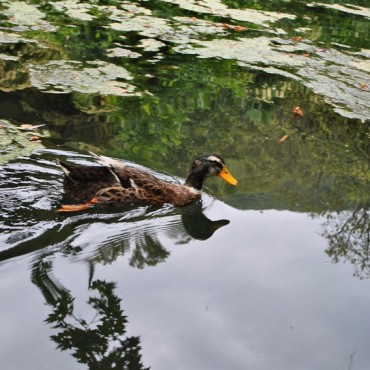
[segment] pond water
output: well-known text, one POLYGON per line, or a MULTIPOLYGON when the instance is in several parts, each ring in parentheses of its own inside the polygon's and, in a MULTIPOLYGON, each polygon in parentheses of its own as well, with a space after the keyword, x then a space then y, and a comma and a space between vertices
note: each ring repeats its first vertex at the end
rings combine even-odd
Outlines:
POLYGON ((241 369, 364 370, 369 368, 370 248, 370 130, 370 9, 366 1, 337 2, 196 0, 130 1, 0 1, 0 328, 0 356, 4 369, 200 369, 241 369), (181 183, 194 156, 204 153, 218 153, 224 157, 229 170, 239 181, 236 188, 215 179, 207 180, 201 201, 184 207, 136 205, 111 206, 96 205, 83 212, 62 214, 55 211, 64 201, 63 174, 57 160, 79 163, 94 163, 90 150, 152 170, 161 178, 181 183))

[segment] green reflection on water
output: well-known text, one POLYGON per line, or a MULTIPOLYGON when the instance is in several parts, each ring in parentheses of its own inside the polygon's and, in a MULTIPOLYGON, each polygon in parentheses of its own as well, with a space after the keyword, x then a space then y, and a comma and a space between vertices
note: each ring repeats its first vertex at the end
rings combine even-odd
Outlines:
POLYGON ((369 162, 368 77, 367 49, 369 23, 366 9, 297 2, 226 2, 213 9, 206 1, 201 6, 194 1, 180 1, 82 3, 61 1, 57 3, 28 2, 21 13, 16 10, 26 3, 1 1, 4 12, 1 19, 4 30, 0 33, 1 117, 16 123, 45 124, 52 137, 42 141, 45 146, 90 150, 133 161, 183 178, 193 157, 204 152, 216 152, 224 156, 228 166, 239 182, 236 188, 217 182, 208 181, 208 190, 232 206, 242 209, 286 209, 320 214, 359 208, 368 209, 370 175, 369 162), (303 111, 303 116, 294 116, 293 109, 298 105, 303 111), (253 25, 246 19, 246 14, 255 14, 253 25), (248 27, 236 32, 235 25, 248 27), (33 17, 25 17, 33 10, 33 17))
POLYGON ((9 29, 0 37, 2 52, 12 58, 2 58, 4 107, 17 107, 3 110, 3 117, 21 123, 26 119, 36 123, 46 123, 52 135, 46 146, 60 145, 81 150, 92 150, 127 159, 183 177, 192 158, 202 152, 217 152, 224 156, 231 170, 240 181, 236 190, 222 184, 210 183, 208 188, 237 208, 282 208, 316 212, 339 210, 366 202, 369 191, 369 136, 368 123, 344 118, 332 111, 331 100, 339 112, 354 109, 354 116, 361 115, 361 105, 366 110, 367 87, 360 91, 359 85, 366 74, 357 74, 352 86, 344 87, 349 81, 336 82, 349 56, 354 60, 353 72, 359 66, 366 69, 364 40, 368 41, 368 24, 364 8, 337 7, 296 2, 225 2, 214 9, 205 2, 202 6, 194 2, 168 1, 154 3, 110 2, 100 4, 61 2, 51 4, 31 2, 20 12, 15 11, 23 3, 2 1, 5 14, 3 21, 9 29), (245 64, 238 66, 234 59, 228 61, 227 48, 213 49, 220 59, 181 55, 181 50, 197 54, 196 43, 213 47, 219 43, 241 48, 255 45, 256 50, 236 50, 236 58, 245 64), (252 26, 243 21, 247 14, 256 14, 252 31, 232 32, 235 25, 252 26), (340 95, 331 93, 342 87, 345 98, 356 92, 353 101, 340 101, 340 95), (294 117, 292 109, 299 105, 304 113, 303 117, 294 117), (110 50, 127 50, 128 54, 111 54, 110 50), (114 66, 126 75, 113 76, 114 66), (258 40, 264 40, 268 43, 259 51, 258 40), (303 38, 302 42, 291 41, 297 34, 303 38), (304 59, 303 52, 316 54, 304 59), (48 86, 51 91, 64 94, 47 94, 48 86), (33 8, 35 17, 26 16, 33 8), (50 32, 45 33, 45 25, 49 25, 50 32), (124 79, 133 76, 128 85, 124 79), (130 96, 136 90, 141 96, 130 96), (278 142, 281 137, 288 137, 286 141, 278 142), (325 62, 329 75, 325 77, 325 62), (256 59, 249 59, 253 51, 256 59), (50 73, 49 66, 57 66, 50 73))

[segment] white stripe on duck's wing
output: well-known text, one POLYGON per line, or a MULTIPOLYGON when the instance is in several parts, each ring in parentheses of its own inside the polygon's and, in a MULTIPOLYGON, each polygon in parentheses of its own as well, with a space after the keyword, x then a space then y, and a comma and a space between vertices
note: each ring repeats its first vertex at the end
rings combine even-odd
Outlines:
POLYGON ((62 170, 67 178, 68 177, 70 176, 70 170, 66 168, 62 162, 59 162, 60 167, 61 165, 62 170))
POLYGON ((118 184, 123 184, 123 179, 120 178, 116 171, 121 171, 128 167, 130 167, 129 166, 119 161, 109 157, 101 155, 97 155, 97 154, 90 151, 89 153, 94 157, 99 164, 107 168, 112 175, 114 177, 118 184))
POLYGON ((114 167, 123 168, 127 167, 127 165, 119 161, 112 158, 101 155, 98 155, 92 152, 89 152, 97 161, 100 164, 107 167, 111 167, 116 168, 114 167))
POLYGON ((132 188, 136 190, 139 190, 140 189, 138 185, 137 185, 133 179, 129 179, 129 181, 131 185, 132 188))

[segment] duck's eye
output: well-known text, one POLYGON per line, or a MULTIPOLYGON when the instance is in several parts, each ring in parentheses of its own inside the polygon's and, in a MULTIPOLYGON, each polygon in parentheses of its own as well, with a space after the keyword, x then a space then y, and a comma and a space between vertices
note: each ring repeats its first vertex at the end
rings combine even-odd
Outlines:
POLYGON ((201 161, 197 159, 197 160, 194 161, 193 164, 194 167, 198 167, 203 163, 201 161))

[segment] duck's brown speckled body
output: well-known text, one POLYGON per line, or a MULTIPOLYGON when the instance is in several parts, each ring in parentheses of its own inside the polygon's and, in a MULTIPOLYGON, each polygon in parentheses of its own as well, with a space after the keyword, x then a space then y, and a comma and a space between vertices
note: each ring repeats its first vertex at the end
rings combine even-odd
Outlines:
POLYGON ((87 201, 87 203, 76 205, 64 205, 58 211, 76 211, 85 209, 95 203, 119 203, 139 201, 154 204, 170 203, 176 206, 183 206, 200 198, 204 179, 210 176, 219 176, 231 184, 236 185, 236 181, 227 170, 224 161, 219 155, 211 154, 198 157, 193 161, 184 185, 170 183, 158 178, 147 172, 120 162, 111 158, 92 154, 102 166, 86 166, 60 162, 65 175, 64 184, 65 193, 79 201, 87 201))

